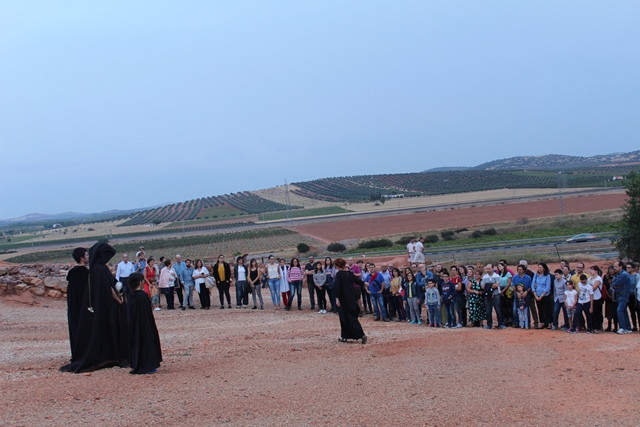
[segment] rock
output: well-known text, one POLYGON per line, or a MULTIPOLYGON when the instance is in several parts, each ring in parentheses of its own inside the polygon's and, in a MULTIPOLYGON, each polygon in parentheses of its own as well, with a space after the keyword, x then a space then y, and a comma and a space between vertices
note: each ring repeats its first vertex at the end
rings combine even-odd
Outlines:
POLYGON ((46 292, 45 289, 36 287, 31 287, 30 289, 31 293, 32 293, 37 296, 44 296, 46 292))
POLYGON ((7 270, 7 273, 11 275, 15 275, 19 273, 20 271, 21 270, 17 267, 12 267, 7 270))
POLYGON ((62 297, 62 292, 58 290, 51 289, 45 294, 49 297, 54 298, 58 298, 62 297))
POLYGON ((36 277, 23 277, 22 280, 25 284, 35 287, 41 287, 41 288, 45 286, 45 282, 43 279, 36 277))
POLYGON ((67 283, 67 282, 65 278, 57 277, 47 277, 44 282, 44 286, 47 288, 51 288, 62 291, 63 289, 66 293, 67 283))
POLYGON ((30 287, 30 286, 24 283, 16 285, 15 289, 17 293, 22 293, 27 291, 30 287))
POLYGON ((4 276, 4 275, 8 274, 8 269, 6 267, 2 267, 1 269, 0 267, 0 276, 4 276))

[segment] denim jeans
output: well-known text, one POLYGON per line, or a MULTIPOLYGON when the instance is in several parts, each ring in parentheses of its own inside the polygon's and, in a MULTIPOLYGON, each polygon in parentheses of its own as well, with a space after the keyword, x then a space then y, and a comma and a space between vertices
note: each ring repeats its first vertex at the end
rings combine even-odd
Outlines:
POLYGON ((493 325, 492 309, 494 309, 496 313, 498 324, 500 326, 504 325, 503 324, 500 306, 500 294, 494 296, 485 296, 485 304, 487 325, 490 329, 493 325))
POLYGON ((446 321, 450 328, 451 327, 455 327, 457 323, 456 324, 456 320, 455 303, 452 301, 443 301, 446 313, 446 321))
POLYGON ((407 313, 410 320, 416 322, 420 320, 420 314, 418 310, 417 300, 416 296, 411 298, 407 298, 407 302, 411 313, 407 313))
POLYGON ((584 313, 586 317, 587 327, 587 331, 592 331, 591 317, 591 313, 589 311, 591 302, 586 303, 577 303, 576 305, 574 317, 576 325, 573 325, 572 330, 576 331, 577 319, 581 318, 581 313, 585 312, 584 313))
POLYGON ((280 304, 280 280, 277 278, 271 278, 273 279, 268 279, 268 284, 271 296, 272 302, 274 306, 279 306, 280 304))
POLYGON ((289 298, 288 305, 289 309, 292 306, 293 298, 296 293, 297 295, 298 303, 298 307, 301 308, 302 296, 302 282, 303 281, 299 280, 297 281, 293 281, 289 282, 290 292, 291 293, 289 298))
POLYGON ((384 303, 384 298, 382 294, 370 294, 375 317, 378 318, 386 318, 387 314, 384 303))
POLYGON ((315 309, 315 294, 316 292, 315 285, 313 280, 313 276, 307 276, 307 281, 308 281, 307 285, 308 289, 310 303, 311 309, 315 309))
POLYGON ((529 327, 529 315, 528 311, 529 311, 528 307, 525 306, 524 308, 520 309, 517 310, 518 314, 519 324, 520 328, 524 328, 528 329, 529 327))
POLYGON ((240 281, 236 280, 235 284, 236 298, 236 306, 238 307, 242 305, 247 305, 248 303, 248 295, 245 295, 245 290, 247 285, 248 285, 247 281, 240 281))
POLYGON ((259 280, 255 285, 252 294, 253 303, 254 307, 257 307, 257 300, 259 299, 261 309, 263 306, 263 299, 261 293, 261 284, 259 280))
POLYGON ((429 321, 431 325, 440 326, 441 322, 440 315, 440 307, 441 306, 433 304, 435 305, 427 305, 429 318, 429 321))
POLYGON ((617 312, 619 325, 620 329, 631 330, 631 326, 627 311, 627 307, 629 295, 616 295, 617 301, 617 312))
POLYGON ((555 301, 554 299, 553 320, 553 325, 556 329, 558 327, 559 319, 559 313, 561 309, 563 313, 564 324, 563 326, 568 328, 570 325, 569 326, 568 316, 566 310, 566 308, 563 302, 555 301))
POLYGON ((195 283, 185 283, 184 286, 184 290, 183 307, 188 307, 186 306, 192 307, 194 306, 193 299, 193 291, 195 287, 195 283))

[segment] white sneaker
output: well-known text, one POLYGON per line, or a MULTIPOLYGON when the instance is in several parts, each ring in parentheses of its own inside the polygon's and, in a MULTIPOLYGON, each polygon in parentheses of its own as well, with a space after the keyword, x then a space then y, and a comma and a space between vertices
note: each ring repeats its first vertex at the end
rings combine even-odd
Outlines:
POLYGON ((623 334, 627 333, 625 329, 621 328, 617 331, 617 334, 623 334))
POLYGON ((322 314, 323 312, 323 311, 321 308, 318 312, 318 314, 322 314))
POLYGON ((326 314, 327 312, 324 308, 322 311, 323 314, 326 314))
POLYGON ((160 307, 156 307, 155 306, 154 311, 159 311, 162 309, 160 307))

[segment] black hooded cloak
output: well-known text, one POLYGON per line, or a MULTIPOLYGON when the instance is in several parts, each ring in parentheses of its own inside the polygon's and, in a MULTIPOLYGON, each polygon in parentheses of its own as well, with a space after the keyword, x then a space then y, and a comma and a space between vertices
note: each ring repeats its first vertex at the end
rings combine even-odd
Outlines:
POLYGON ((361 282, 351 271, 341 270, 336 273, 334 284, 334 293, 340 304, 338 310, 341 328, 341 338, 346 339, 362 339, 365 335, 358 318, 360 311, 355 292, 354 283, 361 282))
POLYGON ((75 361, 78 356, 76 348, 79 321, 82 313, 84 295, 86 292, 89 282, 89 269, 85 266, 77 265, 70 270, 66 278, 68 282, 67 291, 67 312, 71 353, 71 362, 75 361))
POLYGON ((121 328, 119 317, 119 304, 114 300, 112 293, 115 283, 115 279, 106 264, 116 253, 115 249, 107 243, 96 243, 89 251, 89 259, 90 265, 89 274, 90 280, 89 291, 85 292, 77 330, 74 355, 76 359, 71 363, 62 367, 61 370, 78 373, 92 371, 111 366, 122 364, 126 361, 127 354, 123 354, 120 338, 121 328))
POLYGON ((130 330, 131 344, 131 374, 144 374, 151 373, 159 367, 162 360, 160 341, 151 306, 149 296, 142 290, 135 290, 131 307, 131 326, 130 330))

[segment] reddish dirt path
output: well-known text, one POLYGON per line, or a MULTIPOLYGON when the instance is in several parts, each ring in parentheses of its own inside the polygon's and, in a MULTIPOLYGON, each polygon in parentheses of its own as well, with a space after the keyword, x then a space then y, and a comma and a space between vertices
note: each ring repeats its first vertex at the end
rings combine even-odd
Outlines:
POLYGON ((468 328, 450 330, 393 322, 374 322, 370 314, 361 320, 369 339, 368 345, 338 343, 339 325, 337 315, 312 313, 305 296, 302 311, 260 310, 163 311, 155 313, 165 359, 157 375, 131 376, 126 369, 110 368, 82 376, 57 371, 68 359, 66 312, 63 301, 47 301, 45 306, 22 306, 0 302, 0 425, 132 425, 143 424, 262 425, 266 426, 311 425, 638 425, 636 392, 640 360, 640 334, 568 334, 560 331, 507 329, 503 331, 468 328))
MULTIPOLYGON (((471 227, 505 221, 513 221, 523 218, 539 218, 556 216, 560 214, 559 199, 551 199, 528 202, 503 204, 427 212, 396 215, 386 217, 348 220, 301 225, 292 228, 296 231, 326 242, 337 241, 354 238, 369 238, 384 235, 396 234, 421 230, 460 227, 471 227)), ((622 193, 599 195, 589 195, 574 197, 567 197, 563 199, 563 209, 565 214, 576 214, 588 212, 595 212, 620 208, 626 200, 626 195, 622 193)))

